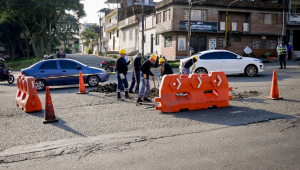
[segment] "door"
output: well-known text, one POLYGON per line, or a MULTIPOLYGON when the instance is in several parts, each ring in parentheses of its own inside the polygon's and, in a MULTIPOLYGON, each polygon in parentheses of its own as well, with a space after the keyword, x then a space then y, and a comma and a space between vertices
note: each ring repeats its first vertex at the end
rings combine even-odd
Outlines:
POLYGON ((153 53, 153 34, 151 34, 151 53, 153 53))
POLYGON ((206 49, 206 37, 204 36, 193 36, 193 37, 191 36, 190 38, 191 44, 190 46, 194 48, 192 49, 194 49, 196 53, 203 51, 207 50, 206 49))
POLYGON ((299 51, 300 49, 300 43, 298 43, 298 41, 300 38, 300 30, 293 30, 293 44, 292 44, 295 51, 299 51))
POLYGON ((47 83, 47 85, 51 85, 60 84, 59 78, 60 76, 60 72, 57 66, 57 62, 55 61, 46 61, 40 66, 38 71, 39 77, 41 77, 45 79, 47 83))
POLYGON ((61 80, 63 84, 72 84, 79 83, 79 75, 81 70, 76 67, 80 64, 71 61, 65 60, 60 60, 59 62, 60 68, 61 80))
POLYGON ((204 54, 200 56, 200 62, 204 65, 208 72, 211 71, 220 71, 222 70, 222 66, 220 57, 219 57, 218 53, 214 52, 210 53, 204 54))
POLYGON ((219 52, 220 58, 221 56, 222 66, 222 71, 226 73, 226 74, 235 73, 243 73, 244 71, 242 59, 237 59, 238 55, 232 53, 226 52, 219 52))
POLYGON ((113 52, 115 49, 115 36, 113 36, 113 52))

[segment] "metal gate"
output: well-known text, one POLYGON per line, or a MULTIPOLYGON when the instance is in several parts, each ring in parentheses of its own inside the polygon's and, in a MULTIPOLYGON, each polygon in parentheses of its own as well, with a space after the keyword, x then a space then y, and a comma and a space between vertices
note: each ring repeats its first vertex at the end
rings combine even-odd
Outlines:
POLYGON ((193 48, 197 54, 197 52, 205 51, 206 49, 206 37, 204 36, 191 36, 190 39, 190 43, 191 45, 189 46, 193 47, 193 48))

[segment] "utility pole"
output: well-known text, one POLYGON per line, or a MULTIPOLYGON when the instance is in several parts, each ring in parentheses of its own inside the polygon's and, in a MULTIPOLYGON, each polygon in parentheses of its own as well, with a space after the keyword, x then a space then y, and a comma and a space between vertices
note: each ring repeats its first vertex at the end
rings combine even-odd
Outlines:
POLYGON ((190 24, 191 20, 191 11, 193 3, 191 2, 188 4, 190 5, 189 12, 188 29, 188 57, 190 57, 190 42, 191 28, 191 22, 190 24))
POLYGON ((143 3, 141 3, 142 9, 142 58, 144 58, 144 16, 143 3))
POLYGON ((231 4, 238 1, 239 0, 234 0, 236 1, 233 1, 229 4, 227 9, 226 16, 225 30, 225 49, 227 49, 227 29, 228 15, 228 11, 231 4))

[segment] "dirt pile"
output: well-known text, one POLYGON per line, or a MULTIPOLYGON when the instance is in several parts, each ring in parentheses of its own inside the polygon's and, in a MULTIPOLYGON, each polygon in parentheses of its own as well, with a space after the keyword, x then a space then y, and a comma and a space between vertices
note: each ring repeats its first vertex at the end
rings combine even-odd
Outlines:
POLYGON ((260 93, 256 91, 251 91, 247 92, 247 91, 237 93, 233 91, 231 92, 233 93, 231 93, 233 97, 233 99, 242 99, 250 97, 254 97, 260 95, 260 93))

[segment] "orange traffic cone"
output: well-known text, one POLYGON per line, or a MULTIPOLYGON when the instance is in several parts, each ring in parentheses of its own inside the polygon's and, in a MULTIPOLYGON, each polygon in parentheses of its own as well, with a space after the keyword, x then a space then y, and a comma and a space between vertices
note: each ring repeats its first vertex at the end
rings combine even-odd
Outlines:
POLYGON ((85 87, 85 86, 83 78, 82 73, 80 70, 80 75, 79 79, 80 83, 79 89, 80 91, 76 94, 85 94, 89 92, 86 92, 85 87))
POLYGON ((57 119, 56 119, 53 106, 50 92, 48 85, 46 88, 46 94, 45 109, 45 116, 43 120, 43 123, 56 122, 59 120, 57 119))
POLYGON ((270 97, 266 97, 269 99, 277 100, 279 99, 283 99, 283 97, 279 97, 279 93, 278 89, 277 78, 276 70, 274 70, 273 73, 272 85, 271 88, 270 97))

